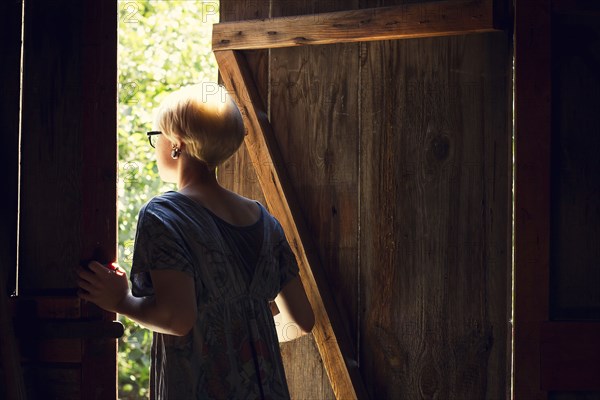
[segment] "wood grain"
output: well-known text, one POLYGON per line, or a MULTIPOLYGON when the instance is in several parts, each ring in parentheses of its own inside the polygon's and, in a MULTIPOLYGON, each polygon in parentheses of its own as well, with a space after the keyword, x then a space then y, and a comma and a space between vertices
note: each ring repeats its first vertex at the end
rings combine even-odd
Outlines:
POLYGON ((361 45, 361 108, 360 172, 361 335, 360 350, 361 368, 371 398, 443 399, 504 399, 508 391, 507 340, 509 256, 510 175, 509 156, 510 130, 508 122, 509 89, 508 83, 509 60, 506 35, 500 33, 455 37, 366 43, 361 45))
POLYGON ((357 149, 358 133, 358 100, 354 77, 358 75, 358 48, 354 43, 328 46, 276 49, 271 52, 271 74, 272 124, 287 170, 310 235, 314 240, 333 298, 338 309, 345 329, 352 338, 352 359, 357 361, 358 313, 358 169, 357 149), (339 63, 339 68, 329 68, 334 63, 339 63))
MULTIPOLYGON (((270 84, 268 110, 285 167, 296 192, 309 231, 315 236, 315 252, 326 266, 330 285, 347 329, 353 330, 353 307, 358 307, 357 361, 372 398, 508 398, 509 361, 510 235, 510 63, 508 39, 502 34, 407 41, 393 41, 271 50, 269 64, 270 84), (345 215, 356 206, 358 245, 357 257, 360 282, 334 266, 354 249, 338 245, 336 241, 348 243, 347 231, 352 231, 354 222, 349 217, 328 248, 327 232, 332 232, 334 218, 323 205, 327 202, 350 202, 343 206, 345 215), (353 95, 357 100, 359 139, 353 142, 351 108, 353 95), (354 290, 360 294, 355 303, 347 301, 354 290), (346 179, 356 173, 358 179, 353 184, 346 179), (359 198, 350 195, 355 187, 359 198)), ((293 15, 313 13, 305 18, 319 18, 325 6, 336 12, 356 5, 283 1, 271 3, 271 17, 286 18, 290 26, 303 19, 293 15)), ((361 8, 387 6, 389 1, 361 1, 361 8)), ((307 382, 319 380, 296 366, 307 382)), ((293 354, 293 348, 285 346, 283 354, 293 354)), ((286 46, 310 43, 289 42, 286 46)), ((251 21, 257 26, 266 21, 251 21)))
MULTIPOLYGON (((358 48, 355 44, 326 46, 304 46, 300 48, 271 49, 269 61, 270 81, 270 117, 285 164, 309 230, 317 249, 331 292, 345 328, 352 340, 352 359, 357 361, 358 313, 358 263, 357 172, 356 145, 358 134, 358 93, 354 86, 358 71, 357 52, 358 48), (339 68, 329 68, 336 63, 339 68)), ((314 342, 314 334, 306 339, 285 343, 286 351, 304 355, 302 362, 286 363, 292 397, 300 399, 334 399, 335 395, 327 376, 321 357, 314 342), (316 384, 305 385, 307 381, 316 384), (314 366, 310 370, 305 365, 314 366)), ((295 18, 297 14, 314 14, 358 8, 358 1, 331 0, 322 2, 292 1, 271 2, 271 17, 295 18)))
MULTIPOLYGON (((116 167, 117 147, 116 138, 117 26, 115 2, 61 0, 54 2, 26 1, 24 59, 20 245, 19 252, 19 287, 22 295, 74 294, 76 286, 74 268, 83 261, 93 258, 101 262, 114 261, 116 256, 116 167)), ((51 376, 63 368, 56 363, 68 362, 78 375, 77 381, 65 381, 64 385, 77 385, 76 387, 48 385, 40 390, 51 398, 69 398, 69 391, 82 398, 116 398, 116 339, 63 340, 59 338, 48 341, 41 338, 39 342, 38 353, 28 366, 31 387, 52 381, 51 376), (49 368, 40 368, 44 361, 49 368)), ((83 306, 81 317, 109 322, 115 319, 115 313, 98 313, 92 316, 83 306)), ((68 300, 64 305, 67 313, 74 309, 68 300)), ((60 316, 60 305, 55 307, 56 316, 60 316)))
POLYGON ((308 45, 317 45, 348 42, 386 40, 438 36, 445 36, 494 31, 493 1, 458 0, 420 3, 407 3, 399 6, 340 11, 294 16, 287 15, 282 17, 215 24, 213 31, 213 50, 239 50, 273 48, 308 45))
POLYGON ((284 361, 286 372, 286 377, 292 400, 306 400, 317 399, 322 400, 331 399, 335 399, 326 371, 315 343, 314 335, 310 334, 292 341, 281 343, 281 353, 284 361))
POLYGON ((350 339, 344 329, 319 262, 314 245, 309 235, 292 187, 286 173, 276 140, 273 134, 250 74, 241 55, 231 51, 222 51, 215 54, 225 84, 243 112, 248 133, 245 140, 248 147, 262 188, 270 209, 282 225, 300 266, 300 275, 314 311, 316 321, 313 331, 336 396, 343 398, 364 398, 362 383, 355 364, 350 357, 351 348, 350 339))
MULTIPOLYGON (((249 198, 260 201, 263 205, 267 205, 263 193, 258 181, 246 144, 244 142, 238 151, 228 160, 216 169, 219 183, 230 190, 249 198)), ((219 12, 221 22, 260 18, 268 18, 270 10, 269 1, 261 2, 239 0, 241 1, 221 1, 219 12)), ((268 89, 268 60, 269 54, 268 50, 245 51, 245 55, 249 69, 252 73, 258 92, 263 104, 267 105, 267 113, 269 96, 268 89)), ((223 84, 220 76, 219 83, 223 84)))
POLYGON ((51 289, 59 289, 74 286, 73 267, 79 264, 81 250, 82 224, 82 197, 81 188, 83 159, 80 151, 82 143, 82 69, 80 45, 83 3, 72 0, 61 0, 54 2, 34 0, 26 2, 23 82, 22 135, 19 271, 19 288, 22 294, 51 289))

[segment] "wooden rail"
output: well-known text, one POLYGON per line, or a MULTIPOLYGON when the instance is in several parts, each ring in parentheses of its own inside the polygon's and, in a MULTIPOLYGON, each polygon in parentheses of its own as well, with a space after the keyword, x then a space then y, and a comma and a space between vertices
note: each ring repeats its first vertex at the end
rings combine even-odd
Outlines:
POLYGON ((344 11, 306 15, 239 21, 225 22, 213 25, 213 50, 241 50, 275 48, 305 45, 317 45, 337 43, 455 35, 493 31, 498 29, 498 20, 495 21, 492 1, 482 1, 462 0, 419 3, 396 6, 344 11))

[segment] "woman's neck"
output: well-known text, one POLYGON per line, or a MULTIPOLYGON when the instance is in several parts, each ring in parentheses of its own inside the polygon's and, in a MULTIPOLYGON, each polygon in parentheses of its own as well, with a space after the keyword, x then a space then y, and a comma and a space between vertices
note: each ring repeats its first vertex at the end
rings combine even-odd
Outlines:
POLYGON ((207 167, 205 163, 193 160, 185 160, 188 162, 182 162, 180 167, 178 183, 178 188, 180 192, 210 192, 219 191, 222 189, 217 180, 216 173, 216 169, 211 169, 207 167))

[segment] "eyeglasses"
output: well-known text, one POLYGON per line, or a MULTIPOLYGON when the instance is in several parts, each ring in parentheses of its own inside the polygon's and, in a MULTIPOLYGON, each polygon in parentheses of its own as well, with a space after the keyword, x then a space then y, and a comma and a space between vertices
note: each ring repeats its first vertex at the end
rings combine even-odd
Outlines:
POLYGON ((148 131, 147 134, 150 146, 154 149, 159 135, 163 133, 160 131, 148 131))

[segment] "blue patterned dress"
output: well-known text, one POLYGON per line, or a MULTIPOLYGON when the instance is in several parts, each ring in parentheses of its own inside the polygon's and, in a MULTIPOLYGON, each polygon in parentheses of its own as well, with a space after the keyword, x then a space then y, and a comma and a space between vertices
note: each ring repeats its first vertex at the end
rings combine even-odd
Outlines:
POLYGON ((260 203, 263 238, 256 265, 252 273, 242 266, 236 254, 225 241, 211 213, 199 204, 182 194, 172 191, 153 198, 139 212, 131 276, 133 296, 149 296, 154 294, 149 271, 153 269, 174 269, 188 274, 194 278, 198 311, 198 318, 190 333, 182 337, 153 332, 150 398, 171 400, 212 399, 288 399, 289 395, 273 318, 268 303, 273 300, 285 284, 298 275, 298 267, 280 224, 260 203))

